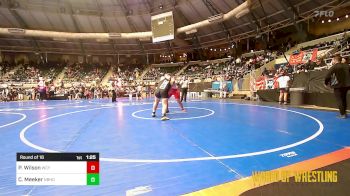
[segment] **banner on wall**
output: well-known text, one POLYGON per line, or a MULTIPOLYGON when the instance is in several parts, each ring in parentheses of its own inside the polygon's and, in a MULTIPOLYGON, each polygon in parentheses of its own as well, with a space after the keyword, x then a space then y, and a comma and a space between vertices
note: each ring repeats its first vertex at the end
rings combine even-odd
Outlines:
POLYGON ((261 77, 256 78, 255 82, 256 88, 256 90, 261 90, 266 89, 266 80, 265 82, 266 78, 263 76, 259 76, 261 77))
POLYGON ((308 52, 301 51, 297 54, 294 54, 290 56, 289 63, 291 65, 296 65, 304 63, 306 63, 310 60, 314 62, 315 62, 317 58, 318 48, 316 48, 312 50, 314 51, 308 52))
POLYGON ((290 55, 289 64, 292 65, 297 65, 302 63, 304 55, 304 53, 305 52, 301 51, 297 54, 290 55))
MULTIPOLYGON (((224 83, 226 83, 228 90, 228 92, 232 92, 233 88, 233 86, 232 81, 224 81, 224 83)), ((212 82, 212 89, 216 90, 220 90, 220 82, 216 81, 218 82, 212 82)))
POLYGON ((308 52, 304 53, 304 57, 303 58, 302 63, 306 63, 310 60, 314 62, 315 62, 317 58, 317 54, 318 50, 316 47, 312 52, 308 52))
POLYGON ((273 89, 277 89, 278 87, 278 83, 277 81, 278 77, 268 78, 270 77, 261 76, 257 78, 256 78, 255 82, 256 88, 256 90, 260 90, 273 89))
POLYGON ((318 48, 315 48, 312 53, 311 61, 315 62, 317 59, 318 52, 318 48))

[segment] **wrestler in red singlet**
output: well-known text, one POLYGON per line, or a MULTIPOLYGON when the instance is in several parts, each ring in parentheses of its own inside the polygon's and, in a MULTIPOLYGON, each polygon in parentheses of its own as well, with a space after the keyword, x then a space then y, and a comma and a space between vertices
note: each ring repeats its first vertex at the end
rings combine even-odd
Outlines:
MULTIPOLYGON (((186 111, 183 106, 183 105, 180 100, 180 90, 178 85, 174 79, 170 82, 172 82, 171 87, 168 93, 170 99, 172 95, 173 96, 174 96, 180 107, 182 111, 186 111)), ((169 111, 168 109, 167 111, 169 111)))

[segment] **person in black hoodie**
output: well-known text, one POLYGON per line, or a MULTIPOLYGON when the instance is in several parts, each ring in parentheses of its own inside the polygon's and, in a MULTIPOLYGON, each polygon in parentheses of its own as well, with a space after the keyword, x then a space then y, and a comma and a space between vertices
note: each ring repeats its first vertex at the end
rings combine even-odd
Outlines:
POLYGON ((347 118, 346 110, 347 106, 347 93, 350 88, 350 66, 347 64, 341 63, 341 57, 338 55, 333 58, 332 61, 333 66, 330 68, 325 78, 325 84, 330 85, 333 89, 334 87, 334 92, 338 106, 340 114, 339 118, 343 119, 347 118))

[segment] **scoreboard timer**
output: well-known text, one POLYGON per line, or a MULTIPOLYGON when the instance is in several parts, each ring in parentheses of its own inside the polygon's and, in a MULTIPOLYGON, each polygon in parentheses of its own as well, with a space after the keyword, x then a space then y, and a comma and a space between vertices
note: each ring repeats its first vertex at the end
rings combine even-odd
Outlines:
POLYGON ((100 181, 99 174, 99 153, 17 153, 16 172, 16 185, 99 185, 100 181))
POLYGON ((168 12, 152 16, 151 17, 152 40, 154 42, 153 43, 165 41, 174 39, 175 30, 174 29, 174 22, 173 15, 172 11, 168 12))

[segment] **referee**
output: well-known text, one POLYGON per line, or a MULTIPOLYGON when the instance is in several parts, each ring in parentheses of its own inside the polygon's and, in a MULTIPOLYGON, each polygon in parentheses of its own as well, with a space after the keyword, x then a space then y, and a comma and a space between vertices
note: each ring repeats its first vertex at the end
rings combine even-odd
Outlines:
POLYGON ((341 63, 341 57, 338 55, 332 59, 332 63, 333 65, 328 72, 325 79, 325 85, 329 85, 333 88, 340 114, 339 118, 345 119, 347 116, 346 112, 347 106, 347 93, 350 88, 350 68, 349 64, 341 63), (335 78, 332 79, 332 75, 334 76, 335 74, 335 78))
POLYGON ((180 100, 182 103, 183 99, 185 103, 187 99, 187 94, 188 90, 189 82, 187 78, 187 77, 184 76, 182 81, 180 82, 181 86, 181 96, 180 100))

